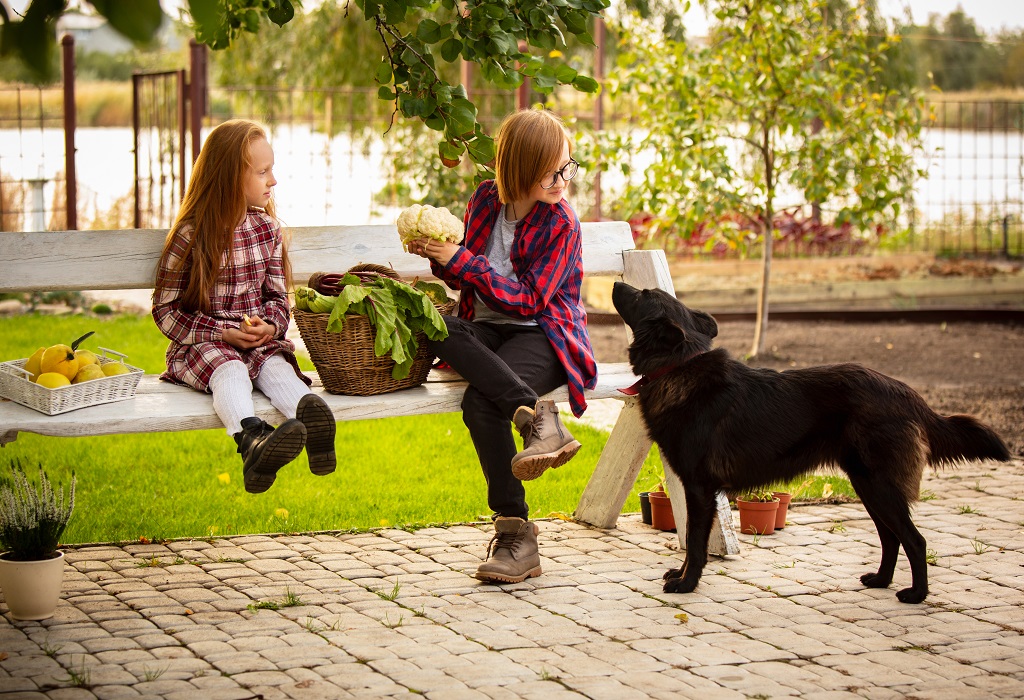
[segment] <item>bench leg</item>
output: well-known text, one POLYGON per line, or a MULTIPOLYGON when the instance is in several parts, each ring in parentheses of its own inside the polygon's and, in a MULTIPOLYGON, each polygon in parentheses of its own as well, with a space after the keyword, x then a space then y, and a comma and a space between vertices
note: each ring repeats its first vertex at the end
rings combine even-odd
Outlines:
POLYGON ((632 398, 627 398, 591 477, 582 495, 574 515, 576 519, 599 528, 613 528, 650 450, 651 445, 637 400, 632 398))
MULTIPOLYGON (((577 507, 574 516, 579 521, 601 528, 613 528, 650 450, 651 445, 636 398, 626 398, 622 410, 577 507)), ((732 526, 732 516, 725 494, 718 493, 716 514, 709 540, 709 553, 717 555, 739 554, 739 543, 732 526)), ((682 483, 674 473, 666 470, 666 487, 671 499, 681 548, 685 550, 686 506, 682 483)))
MULTIPOLYGON (((724 493, 718 492, 716 496, 716 515, 712 525, 708 543, 708 553, 721 556, 740 553, 739 542, 732 525, 732 516, 728 501, 724 493)), ((666 490, 670 498, 676 525, 680 548, 685 551, 686 546, 685 537, 687 521, 684 490, 682 482, 676 474, 670 470, 665 471, 666 490)), ((664 453, 661 460, 665 463, 664 453)))

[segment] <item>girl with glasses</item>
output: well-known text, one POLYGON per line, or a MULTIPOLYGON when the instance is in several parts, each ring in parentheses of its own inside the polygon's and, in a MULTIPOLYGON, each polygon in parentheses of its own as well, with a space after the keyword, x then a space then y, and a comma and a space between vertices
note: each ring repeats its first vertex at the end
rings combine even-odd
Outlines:
POLYGON ((523 483, 567 462, 581 447, 561 421, 556 403, 538 397, 568 383, 571 410, 578 417, 585 409, 584 390, 596 385, 596 365, 581 301, 582 266, 580 220, 564 197, 579 165, 571 158, 571 142, 561 121, 548 110, 522 110, 505 117, 496 134, 495 178, 480 184, 467 205, 463 245, 426 239, 411 242, 409 250, 431 260, 432 272, 461 294, 458 315, 444 317, 450 334, 444 341, 429 343, 432 352, 469 382, 462 404, 463 415, 484 471, 496 532, 475 577, 492 582, 519 582, 541 573, 535 523, 530 522, 523 483), (523 449, 517 452, 511 425, 523 435, 523 449))

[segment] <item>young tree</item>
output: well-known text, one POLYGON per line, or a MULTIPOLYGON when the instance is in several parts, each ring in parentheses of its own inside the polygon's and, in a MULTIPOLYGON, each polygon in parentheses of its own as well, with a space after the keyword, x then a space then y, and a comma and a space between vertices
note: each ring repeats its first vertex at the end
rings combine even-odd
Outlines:
POLYGON ((710 7, 717 22, 705 47, 657 38, 641 23, 628 19, 622 28, 625 47, 607 85, 613 95, 630 96, 636 101, 635 134, 616 134, 600 145, 595 157, 631 177, 636 153, 654 160, 630 180, 621 202, 627 214, 647 213, 655 235, 685 236, 709 232, 735 246, 751 227, 763 239, 763 266, 758 298, 756 331, 750 352, 753 357, 765 351, 774 223, 779 208, 818 202, 836 223, 849 223, 862 232, 897 217, 914 181, 913 154, 918 147, 922 104, 920 98, 888 91, 876 80, 881 70, 878 49, 852 14, 839 26, 830 25, 821 1, 720 0, 710 7))

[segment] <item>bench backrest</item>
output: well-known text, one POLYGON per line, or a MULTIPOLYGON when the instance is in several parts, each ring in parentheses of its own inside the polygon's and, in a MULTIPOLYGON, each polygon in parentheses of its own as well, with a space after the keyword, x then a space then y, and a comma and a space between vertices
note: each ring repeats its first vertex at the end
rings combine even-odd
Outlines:
MULTIPOLYGON (((97 231, 0 232, 0 292, 14 292, 152 288, 157 264, 168 231, 153 229, 97 231)), ((289 251, 295 284, 303 284, 312 273, 319 271, 344 271, 359 263, 390 264, 402 277, 431 276, 426 260, 403 251, 395 225, 358 225, 351 226, 293 227, 288 229, 290 237, 289 251)), ((587 276, 622 275, 624 266, 623 251, 635 248, 630 228, 626 222, 585 222, 582 227, 584 268, 587 276)))

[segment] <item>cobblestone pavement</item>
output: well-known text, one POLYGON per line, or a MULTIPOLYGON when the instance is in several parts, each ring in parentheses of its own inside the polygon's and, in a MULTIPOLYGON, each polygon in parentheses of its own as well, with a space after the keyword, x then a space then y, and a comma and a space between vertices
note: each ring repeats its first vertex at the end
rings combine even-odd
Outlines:
POLYGON ((675 535, 646 528, 637 515, 624 516, 615 530, 599 530, 557 519, 540 522, 544 575, 519 585, 488 586, 470 577, 486 548, 490 533, 481 525, 337 534, 259 536, 118 546, 92 545, 69 550, 63 598, 54 618, 40 622, 13 622, 0 604, 0 695, 1 699, 158 698, 206 699, 386 697, 420 695, 430 698, 770 698, 1021 698, 1024 691, 1024 461, 1009 465, 975 464, 927 476, 916 519, 929 543, 931 594, 923 605, 900 605, 893 593, 909 583, 909 570, 902 556, 891 589, 864 590, 857 578, 877 565, 880 545, 860 504, 796 506, 785 529, 757 539, 741 534, 742 554, 712 559, 695 594, 663 594, 661 574, 680 560, 675 535))

